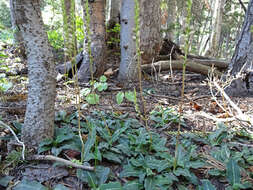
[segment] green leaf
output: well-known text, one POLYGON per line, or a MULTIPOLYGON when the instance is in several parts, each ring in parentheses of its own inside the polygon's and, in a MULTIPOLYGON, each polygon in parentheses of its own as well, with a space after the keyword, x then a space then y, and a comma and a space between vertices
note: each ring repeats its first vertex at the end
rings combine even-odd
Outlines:
POLYGON ((191 175, 188 169, 185 169, 179 168, 175 171, 174 170, 174 174, 177 176, 180 176, 191 177, 191 175))
POLYGON ((57 184, 53 190, 68 190, 70 189, 65 186, 61 184, 57 184))
POLYGON ((222 176, 223 172, 217 169, 212 169, 208 171, 208 174, 214 176, 222 176))
POLYGON ((90 104, 94 105, 98 103, 99 103, 99 95, 98 95, 94 93, 90 93, 92 94, 88 94, 85 99, 86 99, 86 101, 90 104))
POLYGON ((88 183, 90 187, 94 188, 95 190, 96 188, 97 180, 96 176, 94 172, 87 172, 88 183))
POLYGON ((0 185, 6 187, 7 187, 11 180, 15 178, 12 176, 4 176, 6 177, 1 177, 0 180, 0 185))
POLYGON ((89 88, 85 88, 81 90, 80 93, 83 97, 87 96, 91 91, 91 89, 89 88))
POLYGON ((176 149, 177 153, 177 165, 183 167, 185 166, 185 162, 188 160, 186 160, 187 158, 186 154, 188 153, 186 151, 181 144, 179 144, 177 151, 176 149))
POLYGON ((98 89, 99 92, 106 90, 108 88, 108 84, 106 83, 97 82, 94 84, 94 88, 97 89, 98 89))
POLYGON ((100 78, 100 82, 106 82, 107 80, 106 76, 102 75, 100 78))
POLYGON ((168 161, 164 160, 158 160, 153 157, 149 156, 147 156, 145 160, 145 162, 147 166, 148 167, 152 169, 156 169, 159 173, 160 172, 169 167, 169 165, 168 161))
POLYGON ((132 102, 135 102, 136 98, 136 94, 132 91, 127 91, 129 92, 125 92, 125 95, 126 99, 132 102))
POLYGON ((36 181, 30 181, 23 179, 25 180, 23 180, 19 183, 17 183, 19 184, 12 189, 14 190, 48 190, 48 188, 47 188, 38 182, 36 181))
POLYGON ((94 145, 96 140, 96 130, 95 126, 92 126, 92 128, 90 132, 89 131, 88 139, 85 144, 84 153, 84 159, 85 161, 89 161, 87 157, 91 149, 94 145))
POLYGON ((95 174, 96 172, 96 175, 99 180, 98 185, 104 184, 107 180, 109 176, 110 172, 110 168, 102 166, 97 166, 96 169, 95 174))
POLYGON ((57 135, 55 142, 57 145, 65 141, 70 140, 74 138, 74 134, 72 133, 67 133, 69 134, 62 133, 64 134, 57 135))
POLYGON ((231 158, 226 165, 226 175, 229 182, 232 186, 235 184, 240 184, 240 169, 237 163, 231 158))
POLYGON ((122 187, 120 183, 118 182, 111 182, 107 184, 102 184, 99 188, 99 190, 122 190, 122 187))
POLYGON ((5 92, 10 89, 13 85, 11 82, 6 81, 4 82, 0 82, 0 91, 1 89, 4 93, 5 92))
POLYGON ((104 158, 110 161, 114 161, 113 162, 121 164, 122 162, 123 157, 121 155, 110 152, 106 152, 101 156, 104 158))
POLYGON ((210 141, 212 145, 219 145, 222 141, 224 139, 227 137, 227 129, 225 125, 221 123, 218 124, 218 125, 220 128, 214 132, 210 134, 208 138, 210 141))
POLYGON ((121 128, 116 130, 112 136, 111 141, 110 139, 110 144, 114 143, 115 142, 119 139, 120 135, 128 129, 128 126, 121 128))
POLYGON ((153 177, 148 177, 145 179, 144 188, 145 186, 145 190, 154 190, 155 188, 155 181, 153 177))
POLYGON ((124 96, 124 92, 121 92, 121 91, 117 93, 116 98, 117 104, 121 104, 123 102, 124 96))
POLYGON ((188 168, 192 168, 197 169, 202 167, 206 164, 203 162, 198 160, 196 161, 191 161, 186 164, 188 168))
POLYGON ((156 178, 156 184, 159 185, 172 185, 174 181, 178 181, 178 179, 171 173, 167 173, 163 176, 164 175, 158 175, 156 178))
POLYGON ((120 174, 120 176, 121 178, 126 177, 138 177, 142 172, 142 171, 134 169, 132 166, 126 165, 128 166, 124 166, 123 169, 123 170, 120 174))
POLYGON ((138 181, 130 181, 124 184, 126 185, 123 186, 123 190, 140 190, 141 189, 140 186, 141 186, 139 182, 138 184, 138 181))
POLYGON ((9 57, 1 52, 0 53, 0 57, 4 58, 8 58, 9 57))

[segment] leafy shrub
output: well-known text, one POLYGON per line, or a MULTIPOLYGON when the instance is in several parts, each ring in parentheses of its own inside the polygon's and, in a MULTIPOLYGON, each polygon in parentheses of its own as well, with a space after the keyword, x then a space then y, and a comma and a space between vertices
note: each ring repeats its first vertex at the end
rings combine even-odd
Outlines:
POLYGON ((53 48, 57 50, 63 48, 64 46, 64 40, 63 35, 59 30, 59 29, 57 30, 50 30, 46 33, 48 33, 48 37, 49 41, 53 48))

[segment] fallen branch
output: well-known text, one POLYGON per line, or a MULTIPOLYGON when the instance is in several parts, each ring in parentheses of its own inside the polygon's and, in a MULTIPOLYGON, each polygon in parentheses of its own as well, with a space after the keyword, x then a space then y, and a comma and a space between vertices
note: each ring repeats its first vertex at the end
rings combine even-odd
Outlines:
POLYGON ((94 167, 81 165, 74 163, 68 160, 65 160, 65 159, 50 155, 33 155, 26 159, 29 160, 41 160, 54 161, 63 163, 63 164, 77 168, 86 170, 90 171, 94 171, 95 169, 94 167))
MULTIPOLYGON (((190 60, 196 63, 198 63, 204 65, 209 66, 211 67, 212 65, 218 69, 220 70, 224 70, 228 68, 229 63, 226 61, 213 59, 209 58, 199 57, 195 56, 197 57, 193 57, 187 60, 190 60)), ((171 55, 163 55, 161 56, 160 56, 155 60, 156 62, 163 61, 167 61, 171 59, 170 56, 171 55)), ((183 62, 180 60, 172 60, 172 62, 180 61, 183 62)))
POLYGON ((238 114, 239 115, 234 116, 240 120, 248 123, 252 126, 253 126, 253 118, 247 115, 243 114, 243 113, 239 107, 234 103, 224 91, 218 84, 218 83, 214 81, 213 83, 218 90, 224 97, 231 106, 235 109, 238 114))
MULTIPOLYGON (((154 68, 157 70, 168 70, 172 67, 173 70, 182 70, 183 66, 183 60, 173 60, 170 65, 170 61, 162 61, 156 62, 152 64, 148 64, 142 65, 142 70, 147 73, 151 73, 154 68)), ((197 63, 193 60, 187 60, 186 65, 186 70, 193 72, 202 74, 207 76, 212 69, 211 67, 197 63)), ((214 70, 214 74, 220 77, 222 74, 222 73, 216 70, 214 70)))

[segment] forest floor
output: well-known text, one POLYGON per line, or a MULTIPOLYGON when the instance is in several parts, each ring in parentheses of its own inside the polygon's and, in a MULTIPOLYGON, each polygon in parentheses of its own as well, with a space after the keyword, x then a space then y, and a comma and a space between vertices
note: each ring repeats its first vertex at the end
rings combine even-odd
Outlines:
MULTIPOLYGON (((22 162, 19 157, 15 157, 15 153, 20 152, 20 147, 8 147, 6 142, 10 142, 11 133, 6 128, 0 128, 0 164, 2 168, 0 172, 0 190, 12 186, 22 190, 25 186, 41 188, 40 183, 45 187, 52 187, 60 189, 89 189, 93 188, 108 189, 175 189, 253 189, 253 128, 245 122, 236 119, 236 112, 232 110, 233 117, 229 112, 232 108, 228 102, 221 96, 216 96, 217 103, 211 93, 208 77, 196 73, 186 72, 185 79, 185 89, 183 102, 181 97, 182 81, 182 71, 173 71, 173 75, 167 70, 152 76, 144 74, 142 83, 145 106, 141 103, 138 83, 131 83, 125 86, 116 78, 117 72, 109 76, 106 82, 109 87, 105 90, 97 93, 100 98, 98 105, 90 105, 81 96, 81 123, 86 153, 88 164, 92 166, 99 165, 97 172, 84 172, 71 167, 60 167, 50 162, 22 162), (125 100, 119 105, 116 100, 116 95, 120 92, 132 92, 136 87, 138 99, 137 103, 125 100), (218 105, 219 102, 227 111, 223 111, 218 105), (107 129, 96 129, 101 125, 107 129), (94 132, 92 128, 93 124, 97 127, 94 132), (142 118, 148 118, 146 123, 142 118), (177 149, 177 155, 175 158, 175 149, 177 149), (181 132, 177 134, 179 126, 181 132), (135 109, 137 104, 140 109, 135 109), (181 115, 178 109, 182 110, 181 115), (164 153, 168 153, 167 157, 164 153)), ((77 121, 76 90, 73 84, 60 80, 57 84, 56 111, 56 127, 66 132, 56 132, 56 137, 63 138, 60 142, 44 143, 43 154, 50 154, 70 160, 80 159, 80 153, 72 143, 72 138, 77 137, 77 121)), ((4 52, 8 56, 4 58, 8 70, 1 69, 0 73, 5 73, 8 80, 13 83, 13 87, 0 96, 0 120, 12 127, 20 136, 20 124, 24 122, 27 94, 27 74, 18 74, 26 65, 20 63, 19 59, 12 54, 12 48, 8 47, 4 52)), ((253 97, 231 97, 232 101, 240 108, 242 112, 252 117, 253 97)), ((119 65, 119 57, 117 51, 110 51, 107 58, 107 70, 116 71, 119 65)), ((80 84, 80 89, 90 88, 89 84, 80 84)), ((217 90, 213 89, 215 95, 217 90)))

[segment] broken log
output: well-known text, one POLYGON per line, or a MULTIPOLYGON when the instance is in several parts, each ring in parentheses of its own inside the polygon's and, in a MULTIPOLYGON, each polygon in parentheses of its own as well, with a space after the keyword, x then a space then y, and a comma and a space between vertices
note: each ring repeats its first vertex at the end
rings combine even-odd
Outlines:
POLYGON ((69 76, 71 79, 72 75, 72 66, 74 69, 76 65, 78 70, 78 68, 79 68, 82 62, 83 58, 83 51, 81 51, 81 52, 77 54, 75 58, 72 58, 76 60, 75 61, 73 64, 72 61, 69 61, 65 63, 60 64, 56 66, 56 71, 61 74, 68 74, 68 78, 69 76))
MULTIPOLYGON (((149 73, 153 72, 154 68, 154 66, 157 71, 171 70, 170 69, 171 66, 173 70, 182 70, 183 68, 183 64, 184 60, 174 60, 170 61, 162 61, 156 62, 152 64, 146 64, 141 66, 143 71, 147 73, 149 73)), ((187 60, 186 63, 186 70, 189 71, 205 75, 208 75, 212 68, 206 65, 201 64, 196 62, 193 60, 187 60)), ((217 76, 221 77, 222 73, 220 71, 214 70, 214 74, 217 76)))
MULTIPOLYGON (((207 57, 201 57, 197 58, 199 56, 195 56, 197 57, 192 59, 187 59, 190 60, 191 60, 197 63, 208 66, 212 67, 210 66, 214 65, 218 70, 226 70, 228 68, 229 62, 221 60, 212 59, 207 57)), ((163 54, 161 57, 161 55, 157 57, 156 62, 161 61, 166 61, 170 60, 170 56, 168 55, 164 56, 163 54)), ((179 60, 171 60, 174 61, 181 61, 179 60)))

